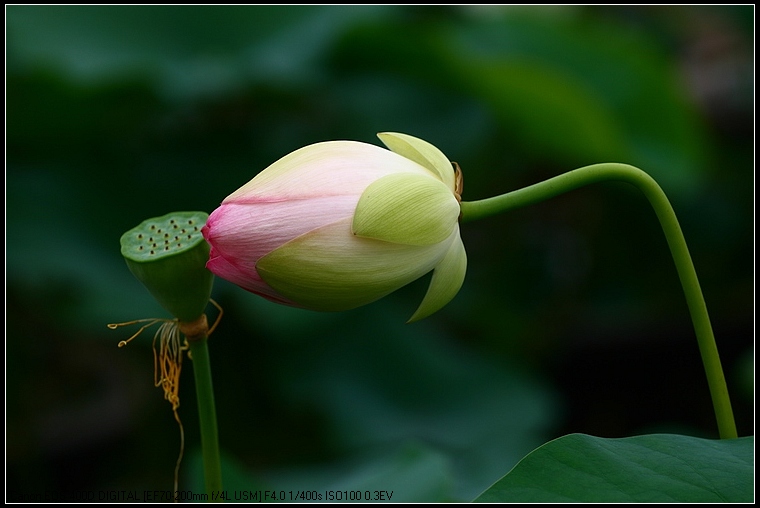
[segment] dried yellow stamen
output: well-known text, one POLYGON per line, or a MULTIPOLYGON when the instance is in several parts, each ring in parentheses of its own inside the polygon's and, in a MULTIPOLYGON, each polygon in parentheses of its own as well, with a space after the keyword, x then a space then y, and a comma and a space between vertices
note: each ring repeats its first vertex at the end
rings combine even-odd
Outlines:
POLYGON ((165 400, 169 401, 180 431, 180 452, 175 466, 174 485, 174 492, 178 490, 178 482, 179 470, 184 451, 184 429, 177 411, 180 405, 179 392, 179 384, 182 367, 183 353, 190 350, 187 338, 196 339, 210 335, 218 324, 223 313, 222 308, 213 300, 209 301, 219 310, 219 314, 210 330, 205 314, 195 321, 190 323, 181 323, 176 319, 148 318, 119 323, 108 324, 107 328, 112 329, 142 323, 146 323, 135 333, 129 338, 118 343, 119 348, 124 346, 138 336, 146 329, 155 324, 162 323, 154 335, 152 346, 154 361, 154 385, 163 389, 165 400), (182 340, 183 333, 188 337, 182 340))
POLYGON ((189 348, 186 340, 181 343, 181 336, 177 320, 173 320, 162 323, 155 335, 153 341, 154 367, 154 383, 156 387, 162 386, 164 393, 164 398, 172 404, 172 409, 176 411, 179 406, 179 381, 182 365, 182 353, 189 348), (158 352, 156 346, 157 339, 159 343, 158 352))
POLYGON ((174 416, 178 424, 180 432, 180 452, 175 466, 174 485, 174 492, 178 489, 179 468, 184 454, 184 431, 182 423, 177 411, 180 405, 179 394, 179 385, 182 363, 182 353, 190 348, 186 340, 180 344, 181 337, 177 319, 148 318, 121 323, 107 324, 108 328, 114 329, 139 323, 147 323, 128 339, 119 342, 118 346, 122 347, 138 336, 146 329, 154 324, 161 323, 161 325, 155 333, 152 345, 154 360, 154 385, 163 389, 165 399, 171 403, 174 416), (158 339, 159 345, 157 352, 156 345, 158 339))

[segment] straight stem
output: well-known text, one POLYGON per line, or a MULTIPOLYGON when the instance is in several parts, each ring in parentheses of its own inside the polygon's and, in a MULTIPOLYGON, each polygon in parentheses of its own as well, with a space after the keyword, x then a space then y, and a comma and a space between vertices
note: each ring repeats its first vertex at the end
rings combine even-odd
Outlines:
POLYGON ((222 478, 220 453, 214 395, 213 389, 207 336, 193 340, 188 340, 192 358, 198 405, 204 473, 206 492, 211 499, 213 491, 218 492, 222 490, 222 478))

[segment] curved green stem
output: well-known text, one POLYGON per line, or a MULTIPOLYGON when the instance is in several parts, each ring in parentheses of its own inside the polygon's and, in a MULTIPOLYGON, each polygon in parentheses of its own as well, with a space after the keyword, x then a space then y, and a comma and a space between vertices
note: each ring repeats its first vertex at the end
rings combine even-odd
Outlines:
POLYGON ((687 245, 674 211, 664 192, 653 178, 643 171, 633 166, 615 163, 603 163, 580 168, 522 189, 499 196, 478 201, 461 203, 462 222, 479 219, 539 202, 589 184, 607 181, 622 181, 634 185, 644 193, 655 211, 667 240, 685 295, 695 330, 716 416, 720 437, 724 439, 738 437, 726 383, 705 302, 687 245))
POLYGON ((197 396, 200 426, 202 451, 206 492, 211 500, 213 491, 218 492, 222 490, 222 480, 220 450, 218 440, 218 432, 209 355, 206 336, 195 340, 188 340, 192 357, 197 396))

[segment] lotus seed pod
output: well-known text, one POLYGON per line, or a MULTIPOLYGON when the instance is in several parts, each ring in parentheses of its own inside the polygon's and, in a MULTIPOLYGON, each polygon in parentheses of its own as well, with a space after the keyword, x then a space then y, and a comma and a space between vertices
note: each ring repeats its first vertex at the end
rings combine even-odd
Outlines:
POLYGON ((201 212, 174 212, 164 216, 148 219, 120 236, 121 252, 131 272, 140 280, 159 303, 163 307, 182 322, 194 321, 201 317, 209 300, 213 283, 213 274, 205 268, 209 255, 209 246, 202 236, 201 229, 205 224, 208 214, 201 212))

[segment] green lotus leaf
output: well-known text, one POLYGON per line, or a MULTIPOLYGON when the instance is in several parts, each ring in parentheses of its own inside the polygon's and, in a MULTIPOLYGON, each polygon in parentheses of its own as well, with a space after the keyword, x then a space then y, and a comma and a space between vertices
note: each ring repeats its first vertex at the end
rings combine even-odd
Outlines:
POLYGON ((512 470, 474 500, 489 503, 736 503, 751 503, 754 499, 754 436, 715 440, 672 434, 652 434, 621 438, 604 438, 580 434, 570 434, 546 443, 523 458, 512 470))

